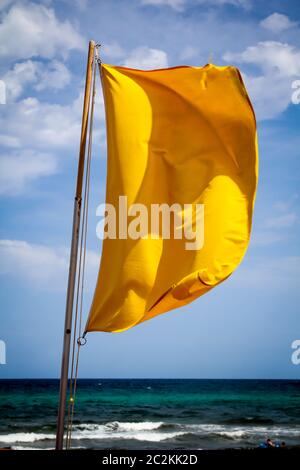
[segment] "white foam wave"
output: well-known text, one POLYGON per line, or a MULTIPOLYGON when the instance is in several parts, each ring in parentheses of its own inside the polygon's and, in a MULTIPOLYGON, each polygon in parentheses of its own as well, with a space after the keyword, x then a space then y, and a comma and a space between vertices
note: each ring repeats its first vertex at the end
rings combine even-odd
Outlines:
MULTIPOLYGON (((161 422, 116 422, 110 422, 104 425, 90 424, 85 424, 74 426, 72 436, 72 440, 84 440, 127 439, 131 439, 143 441, 157 442, 170 439, 186 433, 183 431, 160 431, 160 427, 165 423, 161 422)), ((55 434, 35 433, 30 433, 17 433, 0 436, 0 442, 7 444, 22 443, 32 443, 37 441, 50 440, 55 440, 55 434)))
POLYGON ((14 450, 52 450, 55 448, 53 447, 45 447, 43 446, 42 448, 38 447, 22 446, 17 445, 16 447, 15 445, 11 448, 14 450))
POLYGON ((133 439, 143 441, 148 441, 157 442, 175 437, 184 434, 184 431, 161 431, 160 429, 164 422, 120 422, 116 421, 114 422, 110 422, 104 425, 86 424, 76 426, 72 435, 74 439, 133 439))
POLYGON ((263 438, 272 435, 273 438, 290 436, 291 437, 300 437, 300 426, 296 426, 295 428, 285 428, 278 426, 241 426, 224 425, 210 424, 199 424, 195 425, 187 425, 187 428, 190 428, 191 432, 198 434, 202 434, 206 433, 207 435, 212 434, 222 437, 227 437, 233 439, 239 439, 252 437, 259 438, 263 438))
MULTIPOLYGON (((243 425, 239 426, 211 424, 182 424, 146 421, 147 422, 122 422, 114 421, 103 424, 83 424, 74 426, 72 436, 73 440, 116 440, 131 439, 141 441, 159 442, 188 434, 208 438, 213 435, 220 438, 227 438, 235 440, 252 439, 254 440, 263 439, 267 436, 274 438, 300 438, 300 426, 296 426, 292 428, 280 426, 247 426, 243 425), (169 430, 166 425, 170 426, 169 430)), ((54 433, 19 432, 4 435, 0 435, 0 443, 6 445, 35 443, 41 441, 54 441, 55 437, 54 433)))
POLYGON ((114 421, 108 423, 104 425, 90 424, 85 424, 74 426, 74 430, 97 430, 101 429, 108 432, 113 431, 121 431, 125 432, 138 431, 149 431, 158 429, 165 423, 161 422, 124 422, 114 421))
POLYGON ((30 432, 28 433, 14 433, 6 435, 0 435, 0 442, 8 444, 17 443, 31 443, 36 441, 40 441, 50 439, 55 439, 55 435, 53 434, 37 433, 30 432))

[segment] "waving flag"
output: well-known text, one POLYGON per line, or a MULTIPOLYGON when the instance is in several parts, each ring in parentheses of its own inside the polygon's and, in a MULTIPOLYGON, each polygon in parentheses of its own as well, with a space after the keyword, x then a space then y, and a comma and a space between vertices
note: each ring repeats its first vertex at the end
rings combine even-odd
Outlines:
POLYGON ((101 71, 106 113, 108 156, 106 201, 107 205, 105 229, 100 270, 87 325, 86 331, 122 331, 160 314, 187 304, 219 284, 233 272, 243 258, 249 242, 254 201, 256 189, 258 160, 255 115, 239 72, 235 67, 218 67, 210 64, 203 67, 182 67, 145 71, 101 64, 101 71), (157 230, 157 221, 153 223, 153 216, 159 214, 160 223, 168 209, 175 229, 157 230), (109 214, 115 215, 116 223, 114 227, 107 227, 109 214), (185 220, 190 227, 186 231, 185 220))

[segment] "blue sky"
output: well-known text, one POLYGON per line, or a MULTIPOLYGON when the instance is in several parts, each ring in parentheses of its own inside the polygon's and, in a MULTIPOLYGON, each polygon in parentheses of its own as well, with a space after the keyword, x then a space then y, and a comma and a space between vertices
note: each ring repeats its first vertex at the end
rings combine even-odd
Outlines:
MULTIPOLYGON (((6 85, 6 104, 0 104, 0 253, 1 298, 0 337, 7 345, 7 365, 0 365, 0 377, 57 377, 59 373, 73 203, 87 47, 89 38, 103 43, 102 58, 104 62, 143 68, 156 68, 181 64, 202 65, 210 61, 220 65, 231 64, 240 67, 257 114, 260 157, 260 177, 250 246, 244 261, 230 279, 190 305, 158 317, 121 334, 93 333, 88 335, 88 345, 82 349, 80 377, 196 377, 219 378, 299 378, 300 367, 291 363, 291 343, 300 337, 299 302, 300 270, 299 235, 300 105, 291 103, 292 83, 300 78, 300 3, 293 1, 217 0, 75 0, 16 1, 1 0, 0 5, 0 78, 6 85)), ((85 314, 88 308, 96 278, 101 248, 95 232, 97 222, 96 207, 103 199, 105 188, 105 138, 103 102, 98 81, 92 172, 92 188, 89 225, 85 314)))

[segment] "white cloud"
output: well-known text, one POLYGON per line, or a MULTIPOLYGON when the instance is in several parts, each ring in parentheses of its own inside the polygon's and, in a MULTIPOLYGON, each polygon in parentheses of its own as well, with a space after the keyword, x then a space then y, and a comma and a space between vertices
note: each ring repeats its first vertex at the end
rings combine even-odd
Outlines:
POLYGON ((4 147, 12 148, 16 148, 20 147, 20 143, 18 137, 11 135, 0 134, 0 145, 2 145, 4 147))
POLYGON ((37 63, 29 60, 29 61, 16 64, 15 65, 12 70, 3 75, 3 81, 6 83, 7 99, 8 97, 12 100, 18 98, 22 93, 24 89, 28 84, 33 82, 37 80, 37 63))
POLYGON ((118 59, 123 58, 126 54, 125 50, 116 42, 112 42, 114 43, 106 43, 102 45, 101 44, 100 53, 101 58, 102 56, 107 57, 111 59, 118 59))
MULTIPOLYGON (((56 162, 52 155, 60 152, 62 159, 67 155, 77 157, 80 137, 83 99, 83 88, 74 101, 66 105, 48 103, 33 97, 24 98, 19 101, 8 100, 7 104, 2 108, 0 116, 0 132, 1 184, 0 194, 11 195, 20 194, 25 191, 32 181, 44 176, 53 174, 56 170, 56 162)), ((63 64, 54 60, 46 67, 42 67, 39 62, 29 60, 18 64, 5 76, 8 84, 8 92, 11 98, 17 98, 28 84, 33 88, 41 90, 47 87, 62 87, 70 78, 68 70, 63 64)), ((95 158, 97 154, 96 148, 103 147, 105 134, 104 117, 104 105, 98 79, 96 96, 93 145, 95 158)))
POLYGON ((264 28, 272 32, 273 33, 279 33, 297 26, 297 23, 290 20, 288 16, 281 14, 275 12, 260 22, 260 25, 264 28))
POLYGON ((29 244, 25 241, 13 240, 0 240, 0 249, 2 262, 0 274, 5 275, 14 275, 26 278, 30 281, 41 283, 50 281, 55 279, 55 276, 61 280, 66 274, 68 263, 66 250, 56 250, 46 246, 29 244))
POLYGON ((257 45, 249 47, 240 53, 226 53, 223 57, 227 62, 254 65, 261 69, 261 74, 256 76, 243 73, 244 79, 255 109, 258 119, 269 119, 275 117, 286 109, 291 102, 291 85, 293 78, 299 76, 300 72, 300 50, 291 45, 273 41, 267 41, 265 42, 259 42, 257 45))
POLYGON ((298 289, 300 278, 300 257, 296 256, 291 256, 279 257, 279 256, 275 258, 269 257, 259 257, 247 258, 247 263, 243 264, 238 268, 237 273, 233 276, 232 281, 249 289, 261 289, 265 291, 268 289, 288 289, 289 293, 293 289, 298 289))
POLYGON ((199 55, 199 51, 196 47, 187 45, 189 46, 184 47, 184 48, 181 52, 179 58, 181 60, 188 60, 193 58, 199 55))
POLYGON ((261 42, 254 46, 249 46, 247 49, 240 53, 228 53, 224 54, 224 59, 227 61, 237 61, 238 63, 253 64, 258 65, 265 73, 272 72, 276 72, 287 77, 292 77, 300 74, 300 50, 295 47, 296 46, 275 41, 267 41, 261 42))
MULTIPOLYGON (((0 275, 11 276, 21 279, 28 283, 33 283, 35 289, 40 288, 49 290, 58 289, 66 289, 67 276, 69 263, 69 250, 64 247, 51 247, 43 245, 33 244, 20 240, 0 240, 0 254, 1 258, 0 275)), ((86 258, 86 284, 87 289, 93 288, 98 270, 100 254, 87 249, 86 258)))
POLYGON ((0 194, 11 195, 19 194, 25 191, 32 181, 44 176, 53 174, 56 170, 56 160, 53 156, 53 151, 72 149, 77 155, 77 146, 80 138, 82 105, 77 98, 73 103, 66 105, 45 102, 31 96, 16 102, 26 92, 35 90, 40 92, 46 89, 60 90, 70 83, 71 75, 67 67, 56 58, 59 56, 66 57, 70 50, 83 48, 85 41, 69 21, 59 21, 53 9, 49 8, 51 1, 34 3, 25 0, 16 2, 10 6, 6 3, 7 10, 1 15, 0 34, 0 58, 8 62, 23 59, 28 59, 17 63, 2 77, 6 85, 7 103, 1 110, 0 120, 1 170, 1 186, 0 194), (42 61, 29 59, 35 56, 53 60, 42 61))
POLYGON ((55 173, 57 169, 56 159, 52 154, 37 153, 30 151, 24 151, 16 153, 0 155, 0 195, 14 196, 20 194, 30 183, 39 178, 51 175, 55 173))
POLYGON ((3 10, 9 6, 13 1, 14 0, 1 0, 0 3, 0 11, 3 10))
POLYGON ((105 57, 109 59, 120 61, 124 66, 128 67, 145 69, 158 68, 163 68, 168 66, 168 62, 167 55, 164 51, 158 49, 154 49, 144 46, 136 48, 127 53, 125 49, 120 46, 117 42, 106 43, 101 46, 100 53, 101 58, 105 57))
MULTIPOLYGON (((74 7, 74 6, 80 10, 81 11, 83 11, 87 9, 89 5, 89 0, 59 0, 67 5, 67 8, 74 7)), ((53 0, 47 0, 50 2, 53 0)))
POLYGON ((147 47, 140 47, 133 50, 124 62, 124 66, 134 68, 147 69, 151 69, 164 68, 168 67, 168 62, 167 55, 164 51, 156 49, 152 49, 147 47))
POLYGON ((266 216, 259 229, 253 232, 251 244, 257 246, 267 246, 276 243, 283 242, 287 243, 287 242, 293 234, 289 228, 295 225, 299 218, 295 211, 293 209, 294 203, 298 198, 297 194, 293 194, 290 198, 285 201, 279 201, 273 206, 272 215, 271 217, 266 216))
MULTIPOLYGON (((32 97, 8 104, 4 107, 0 116, 0 144, 2 148, 0 153, 1 165, 1 185, 0 194, 11 195, 20 194, 26 190, 31 181, 43 176, 53 174, 56 169, 55 162, 52 155, 63 151, 62 160, 67 154, 77 158, 80 137, 83 96, 83 89, 71 105, 61 105, 42 102, 32 97)), ((99 87, 96 94, 93 148, 94 157, 97 156, 97 148, 104 145, 105 128, 104 123, 104 107, 103 98, 99 87)))
MULTIPOLYGON (((63 105, 44 103, 35 98, 30 97, 6 106, 0 118, 0 125, 2 136, 8 139, 15 138, 16 147, 35 148, 42 150, 49 148, 56 149, 71 148, 79 142, 81 125, 80 116, 76 111, 77 101, 76 106, 70 105, 63 106, 63 105)), ((6 142, 0 141, 1 145, 6 142)))
POLYGON ((238 7, 246 8, 247 9, 251 7, 251 0, 197 0, 199 4, 203 3, 204 4, 205 3, 215 5, 227 5, 225 4, 232 5, 238 7))
POLYGON ((291 88, 290 81, 285 77, 275 74, 274 75, 270 74, 258 76, 259 77, 252 76, 242 73, 250 97, 253 104, 256 116, 258 120, 272 119, 277 117, 280 114, 287 109, 291 101, 291 88))
POLYGON ((297 193, 293 193, 287 200, 283 201, 277 201, 274 206, 276 210, 282 213, 282 212, 286 212, 289 211, 294 204, 294 203, 298 201, 299 197, 297 193))
POLYGON ((59 90, 63 88, 70 83, 71 79, 71 75, 68 69, 61 61, 53 60, 48 66, 44 67, 40 65, 39 69, 39 73, 38 82, 35 87, 39 91, 46 89, 50 89, 59 90))
MULTIPOLYGON (((75 0, 75 4, 79 9, 79 10, 83 11, 86 10, 89 4, 89 0, 75 0)), ((74 0, 72 0, 71 3, 72 4, 74 4, 74 0)))
POLYGON ((270 218, 267 219, 265 224, 267 228, 273 228, 278 229, 283 228, 290 227, 294 225, 298 218, 296 214, 292 212, 292 213, 285 214, 277 216, 270 218))
POLYGON ((164 5, 169 6, 174 9, 178 11, 182 11, 184 8, 186 1, 187 0, 142 0, 141 4, 144 5, 162 6, 164 5))
MULTIPOLYGON (((193 3, 188 0, 141 0, 141 4, 143 5, 164 6, 168 6, 178 11, 183 11, 187 7, 193 3)), ((206 4, 210 5, 219 6, 229 4, 238 7, 249 8, 251 4, 251 0, 194 0, 193 4, 206 4)))
POLYGON ((33 88, 39 91, 46 89, 51 89, 58 90, 63 88, 71 81, 71 75, 67 67, 62 63, 56 60, 51 61, 49 64, 44 64, 40 62, 29 60, 15 64, 12 70, 9 71, 2 77, 6 85, 7 95, 7 100, 14 100, 22 94, 27 85, 33 85, 33 88))
POLYGON ((65 57, 70 50, 75 49, 83 49, 85 42, 82 37, 68 21, 60 22, 56 16, 54 10, 40 4, 25 2, 12 5, 9 11, 3 15, 2 22, 0 25, 0 57, 3 59, 12 60, 25 59, 37 56, 52 58, 58 54, 65 57))
POLYGON ((268 246, 277 243, 282 242, 286 237, 281 233, 274 233, 274 231, 256 231, 252 234, 251 241, 251 246, 268 246))

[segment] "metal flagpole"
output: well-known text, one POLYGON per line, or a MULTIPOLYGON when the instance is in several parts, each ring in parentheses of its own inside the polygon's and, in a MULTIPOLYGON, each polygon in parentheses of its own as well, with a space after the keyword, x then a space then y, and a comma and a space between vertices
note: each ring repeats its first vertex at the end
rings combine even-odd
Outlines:
POLYGON ((76 190, 74 204, 72 236, 70 258, 68 282, 66 305, 64 333, 63 348, 61 370, 59 401, 59 406, 57 423, 56 450, 63 450, 63 445, 65 421, 66 401, 68 382, 69 363, 73 308, 76 274, 80 223, 83 179, 87 135, 89 116, 90 97, 91 91, 92 73, 95 45, 94 41, 90 41, 89 45, 84 99, 82 121, 79 155, 76 190))

